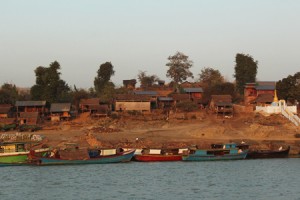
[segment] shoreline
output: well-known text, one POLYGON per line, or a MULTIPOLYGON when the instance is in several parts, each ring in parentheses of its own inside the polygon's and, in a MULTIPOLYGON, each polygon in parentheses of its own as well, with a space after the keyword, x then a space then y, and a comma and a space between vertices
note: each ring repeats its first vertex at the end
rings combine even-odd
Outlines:
MULTIPOLYGON (((197 145, 201 148, 207 148, 213 143, 235 142, 239 143, 243 141, 250 145, 250 148, 265 149, 276 148, 283 145, 287 145, 291 146, 290 155, 300 155, 300 138, 296 138, 296 134, 299 134, 299 129, 284 118, 279 115, 265 116, 255 113, 241 115, 237 115, 230 119, 216 118, 216 116, 202 112, 188 113, 187 119, 178 119, 182 112, 172 117, 168 120, 150 120, 144 117, 138 116, 122 116, 118 119, 104 118, 92 119, 88 117, 84 118, 80 118, 70 121, 52 123, 50 122, 44 124, 43 129, 36 132, 30 133, 44 136, 45 138, 41 144, 46 144, 51 147, 63 147, 64 143, 76 143, 81 147, 92 147, 115 148, 120 147, 129 148, 181 148, 193 145, 197 145)), ((7 134, 15 133, 17 131, 8 131, 7 134)))

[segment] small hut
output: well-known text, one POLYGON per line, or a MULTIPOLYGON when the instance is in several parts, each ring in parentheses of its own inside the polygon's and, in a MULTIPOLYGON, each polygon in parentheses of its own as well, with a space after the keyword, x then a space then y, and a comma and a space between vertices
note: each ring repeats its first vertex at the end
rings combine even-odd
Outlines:
POLYGON ((52 103, 51 106, 50 111, 51 117, 51 121, 52 121, 69 120, 71 118, 70 111, 71 107, 71 103, 52 103))
POLYGON ((210 109, 218 115, 220 114, 224 116, 233 116, 233 108, 232 99, 231 95, 212 95, 211 98, 210 105, 210 109))

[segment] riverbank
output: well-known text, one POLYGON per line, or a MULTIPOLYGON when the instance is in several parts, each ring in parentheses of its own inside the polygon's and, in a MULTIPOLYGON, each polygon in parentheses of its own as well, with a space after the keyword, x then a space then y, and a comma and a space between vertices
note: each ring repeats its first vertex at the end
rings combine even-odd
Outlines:
POLYGON ((75 120, 66 122, 54 123, 50 122, 44 125, 43 130, 36 133, 45 136, 43 143, 53 147, 63 147, 65 143, 76 143, 82 147, 95 147, 112 148, 116 147, 151 148, 177 148, 190 146, 195 144, 202 148, 208 148, 211 143, 232 142, 245 142, 251 145, 250 148, 263 149, 277 148, 280 146, 291 146, 290 155, 298 155, 300 152, 300 138, 297 139, 300 129, 280 115, 264 116, 258 113, 236 115, 232 118, 226 119, 204 111, 187 114, 179 113, 171 115, 167 121, 163 116, 159 117, 156 115, 154 119, 153 116, 134 116, 126 114, 120 115, 116 119, 104 118, 92 119, 85 115, 75 120))

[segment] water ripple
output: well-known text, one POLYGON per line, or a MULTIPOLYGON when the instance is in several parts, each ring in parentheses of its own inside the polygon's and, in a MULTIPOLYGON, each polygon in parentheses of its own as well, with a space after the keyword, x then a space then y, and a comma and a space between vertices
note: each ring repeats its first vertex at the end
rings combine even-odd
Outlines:
POLYGON ((30 166, 6 167, 0 168, 0 200, 11 199, 112 199, 139 199, 152 200, 161 199, 161 200, 178 199, 289 199, 293 200, 300 199, 300 190, 298 189, 300 180, 299 176, 300 172, 300 159, 273 159, 269 160, 251 160, 219 162, 197 162, 137 163, 135 162, 123 164, 95 165, 61 166, 38 167, 30 166))

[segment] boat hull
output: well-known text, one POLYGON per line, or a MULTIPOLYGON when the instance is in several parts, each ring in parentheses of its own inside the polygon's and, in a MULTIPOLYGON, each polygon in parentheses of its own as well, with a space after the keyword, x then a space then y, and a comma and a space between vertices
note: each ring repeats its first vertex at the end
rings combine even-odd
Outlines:
POLYGON ((105 156, 101 156, 97 158, 92 158, 84 160, 70 160, 66 159, 50 158, 38 157, 40 158, 35 158, 38 165, 63 165, 82 164, 101 164, 116 163, 127 162, 131 160, 134 154, 135 150, 129 150, 131 151, 126 151, 116 155, 105 156))
POLYGON ((290 147, 289 147, 286 149, 281 151, 277 150, 277 151, 266 150, 250 151, 249 152, 246 158, 249 159, 253 159, 270 158, 287 158, 289 155, 290 147))
POLYGON ((245 152, 235 154, 217 155, 197 155, 191 154, 187 155, 183 155, 182 158, 183 161, 211 161, 228 160, 238 160, 245 159, 247 155, 247 151, 243 151, 245 152))
POLYGON ((14 165, 22 164, 27 162, 29 152, 23 152, 21 153, 5 153, 0 155, 0 164, 1 166, 14 165))
POLYGON ((134 158, 135 161, 146 162, 165 162, 178 161, 182 161, 182 155, 135 155, 134 158))

